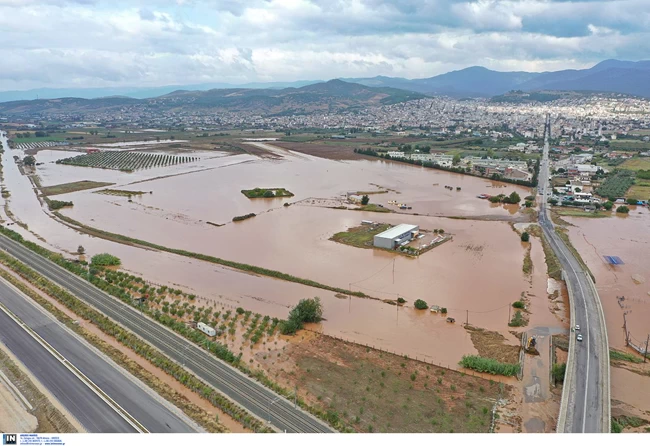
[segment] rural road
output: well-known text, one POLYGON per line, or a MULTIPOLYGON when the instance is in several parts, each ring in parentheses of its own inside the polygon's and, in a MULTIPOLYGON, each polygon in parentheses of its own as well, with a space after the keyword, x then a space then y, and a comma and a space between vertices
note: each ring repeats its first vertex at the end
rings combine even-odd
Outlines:
POLYGON ((259 418, 280 431, 306 433, 335 432, 328 425, 299 408, 295 408, 293 403, 275 393, 209 353, 115 298, 103 292, 89 283, 46 259, 34 253, 22 245, 2 235, 0 239, 0 247, 50 280, 65 288, 82 301, 92 306, 157 348, 169 357, 181 364, 201 379, 259 418))
MULTIPOLYGON (((160 433, 175 432, 196 432, 199 427, 167 402, 123 371, 69 331, 52 316, 4 281, 0 279, 0 302, 14 315, 34 331, 46 342, 87 377, 116 403, 150 432, 160 433)), ((0 341, 6 345, 81 424, 89 432, 138 432, 114 408, 95 393, 60 361, 3 311, 0 311, 0 322, 2 326, 0 341)))
POLYGON ((548 191, 552 190, 549 185, 550 170, 549 162, 550 115, 546 117, 544 155, 540 165, 539 181, 542 197, 539 216, 539 223, 546 237, 564 269, 564 277, 573 293, 572 305, 575 318, 575 324, 580 326, 580 332, 584 338, 581 342, 574 339, 578 334, 571 331, 570 336, 574 337, 569 344, 574 350, 573 370, 568 369, 572 364, 567 363, 567 377, 563 394, 567 392, 568 401, 564 426, 558 426, 559 432, 600 433, 610 431, 609 372, 608 350, 606 328, 602 311, 599 307, 599 297, 590 277, 563 241, 556 233, 547 208, 548 191))

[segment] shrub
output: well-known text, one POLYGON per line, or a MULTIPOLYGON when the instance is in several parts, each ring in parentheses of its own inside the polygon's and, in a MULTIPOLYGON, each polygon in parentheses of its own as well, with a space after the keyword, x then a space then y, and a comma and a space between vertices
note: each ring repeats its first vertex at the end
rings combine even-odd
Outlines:
POLYGON ((440 311, 441 311, 442 314, 447 314, 448 311, 446 307, 442 307, 440 311))
POLYGON ((98 266, 118 266, 121 264, 121 260, 117 257, 106 253, 102 253, 96 255, 91 258, 91 265, 98 266))
POLYGON ((530 236, 528 232, 524 231, 521 235, 521 241, 524 242, 529 242, 530 236))
POLYGON ((361 202, 362 205, 366 205, 368 204, 370 200, 368 195, 363 195, 361 202))
POLYGON ((233 217, 232 222, 239 221, 245 220, 249 218, 255 217, 257 215, 254 213, 250 213, 248 214, 247 214, 240 216, 233 217))
POLYGON ((263 195, 263 197, 268 198, 276 196, 272 190, 266 190, 263 195))
POLYGON ((564 378, 566 370, 566 363, 558 364, 557 363, 552 365, 552 375, 555 381, 556 382, 560 382, 564 380, 564 378))
POLYGON ((401 297, 400 296, 397 300, 398 303, 403 304, 407 301, 403 298, 401 297))
POLYGON ((502 363, 496 360, 475 355, 464 355, 459 363, 460 366, 478 371, 484 373, 489 373, 495 375, 514 376, 519 372, 520 366, 519 364, 512 364, 502 363))
POLYGON ((610 211, 613 207, 613 202, 611 201, 607 201, 603 204, 603 208, 608 211, 610 211))
POLYGON ((534 202, 526 200, 525 203, 525 207, 529 208, 532 207, 533 203, 534 202))
POLYGON ((525 304, 523 301, 519 300, 512 304, 513 307, 519 309, 523 309, 525 308, 525 304))
POLYGON ((280 326, 280 330, 282 334, 293 334, 303 327, 304 322, 319 322, 322 318, 322 305, 319 296, 311 299, 302 299, 296 306, 292 308, 289 314, 288 320, 282 322, 280 326))
POLYGON ((416 309, 423 310, 424 310, 428 308, 428 304, 424 301, 422 299, 418 299, 414 302, 414 306, 416 309))
POLYGON ((618 206, 616 209, 616 213, 628 214, 630 210, 628 206, 622 205, 624 206, 618 206))
POLYGON ((526 324, 526 320, 525 320, 521 311, 517 310, 514 316, 508 325, 511 327, 518 327, 525 326, 526 324))
POLYGON ((636 205, 638 201, 637 199, 631 198, 627 198, 626 202, 627 202, 628 205, 636 205))
POLYGON ((48 202, 48 206, 50 210, 56 210, 69 206, 73 206, 73 202, 71 201, 50 200, 48 202))

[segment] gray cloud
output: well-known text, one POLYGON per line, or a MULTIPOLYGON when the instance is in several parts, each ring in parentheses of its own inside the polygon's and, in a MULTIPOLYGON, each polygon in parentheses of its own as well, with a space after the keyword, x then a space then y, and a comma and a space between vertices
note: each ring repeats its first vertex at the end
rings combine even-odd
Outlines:
POLYGON ((230 0, 0 0, 0 55, 4 63, 0 75, 1 90, 51 86, 100 86, 180 84, 202 82, 239 82, 385 75, 408 77, 427 77, 474 64, 501 70, 549 70, 586 67, 606 58, 642 59, 650 53, 650 0, 373 0, 251 0, 245 2, 230 0))

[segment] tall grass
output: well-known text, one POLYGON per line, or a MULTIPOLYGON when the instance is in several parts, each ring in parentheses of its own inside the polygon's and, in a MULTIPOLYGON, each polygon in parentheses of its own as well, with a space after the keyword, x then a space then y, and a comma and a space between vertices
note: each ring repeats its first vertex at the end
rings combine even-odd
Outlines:
POLYGON ((502 363, 496 360, 490 358, 486 358, 476 355, 464 355, 459 363, 460 366, 481 372, 495 375, 516 376, 520 369, 520 364, 512 364, 502 363))

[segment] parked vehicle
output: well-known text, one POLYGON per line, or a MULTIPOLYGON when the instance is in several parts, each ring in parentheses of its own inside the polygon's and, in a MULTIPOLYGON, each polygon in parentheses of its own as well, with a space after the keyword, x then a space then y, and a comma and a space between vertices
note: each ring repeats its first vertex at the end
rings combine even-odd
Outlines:
POLYGON ((216 332, 215 329, 202 322, 198 322, 197 325, 197 329, 201 331, 209 336, 216 336, 216 332))

